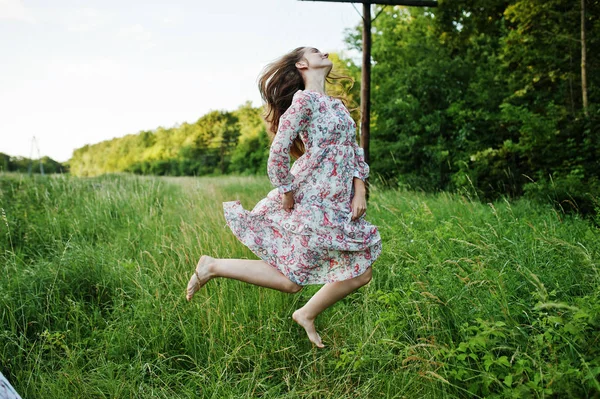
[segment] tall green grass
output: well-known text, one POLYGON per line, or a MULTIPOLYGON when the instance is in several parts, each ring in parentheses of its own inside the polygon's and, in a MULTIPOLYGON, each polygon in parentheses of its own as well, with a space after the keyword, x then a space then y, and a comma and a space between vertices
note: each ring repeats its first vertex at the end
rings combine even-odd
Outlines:
POLYGON ((318 398, 589 397, 600 396, 600 323, 599 230, 591 223, 530 202, 482 204, 457 195, 372 190, 367 218, 380 227, 385 250, 374 267, 374 281, 325 312, 316 322, 327 348, 320 351, 310 345, 303 330, 291 321, 291 312, 305 302, 318 287, 308 287, 294 296, 229 280, 213 280, 196 295, 192 304, 185 302, 184 289, 198 258, 204 253, 219 257, 256 258, 227 230, 220 203, 238 198, 248 210, 272 188, 266 178, 240 177, 198 178, 148 178, 120 175, 89 179, 62 177, 30 179, 19 175, 0 175, 0 369, 25 398, 318 398))

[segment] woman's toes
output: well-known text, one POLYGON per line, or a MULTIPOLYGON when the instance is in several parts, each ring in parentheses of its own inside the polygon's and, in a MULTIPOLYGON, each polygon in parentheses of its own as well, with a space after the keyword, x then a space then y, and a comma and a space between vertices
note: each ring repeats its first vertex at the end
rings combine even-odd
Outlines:
POLYGON ((309 334, 309 338, 317 347, 322 348, 324 347, 324 345, 319 334, 315 332, 314 335, 310 336, 309 334))
POLYGON ((311 320, 305 317, 298 310, 293 313, 292 317, 294 321, 304 328, 310 341, 314 343, 317 347, 322 348, 324 347, 320 335, 316 331, 314 324, 314 320, 311 320))
POLYGON ((196 273, 193 273, 188 283, 188 285, 186 291, 186 298, 189 302, 193 296, 198 289, 198 277, 197 279, 196 273))
POLYGON ((211 258, 205 255, 200 258, 200 259, 194 272, 189 280, 186 292, 186 298, 189 302, 196 292, 211 278, 211 274, 209 269, 209 265, 211 258))

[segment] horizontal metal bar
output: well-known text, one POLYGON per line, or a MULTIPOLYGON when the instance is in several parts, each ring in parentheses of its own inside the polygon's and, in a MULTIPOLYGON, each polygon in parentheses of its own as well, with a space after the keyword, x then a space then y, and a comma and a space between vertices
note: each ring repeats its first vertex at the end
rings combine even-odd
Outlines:
POLYGON ((363 1, 357 0, 298 0, 301 1, 317 1, 328 2, 351 3, 360 3, 388 5, 416 6, 421 7, 437 7, 438 3, 437 1, 427 0, 367 0, 363 1))

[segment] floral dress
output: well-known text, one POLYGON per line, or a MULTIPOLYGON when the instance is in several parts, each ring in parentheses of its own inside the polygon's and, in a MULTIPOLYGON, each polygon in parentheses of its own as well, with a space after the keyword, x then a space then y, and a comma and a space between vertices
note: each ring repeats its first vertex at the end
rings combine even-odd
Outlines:
POLYGON ((224 213, 227 224, 238 239, 260 258, 277 269, 292 281, 300 285, 321 284, 349 279, 361 275, 379 256, 382 248, 380 235, 376 226, 366 221, 364 215, 352 222, 351 200, 354 194, 353 178, 367 179, 370 167, 365 163, 363 150, 356 143, 356 126, 347 109, 340 100, 316 92, 299 90, 294 96, 291 106, 281 117, 278 131, 271 145, 267 170, 271 183, 276 187, 250 211, 244 209, 239 201, 223 202, 224 213), (290 147, 298 135, 304 143, 306 152, 290 166, 290 147), (293 190, 294 206, 290 212, 282 208, 282 193, 293 190))
POLYGON ((0 399, 21 399, 21 397, 14 389, 1 372, 0 374, 0 399))

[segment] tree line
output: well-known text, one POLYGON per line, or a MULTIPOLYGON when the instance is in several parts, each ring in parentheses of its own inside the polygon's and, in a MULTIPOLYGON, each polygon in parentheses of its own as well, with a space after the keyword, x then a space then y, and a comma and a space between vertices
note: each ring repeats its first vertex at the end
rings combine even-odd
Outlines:
POLYGON ((69 168, 65 165, 49 157, 45 156, 40 159, 31 159, 26 157, 16 156, 11 156, 0 152, 0 172, 36 173, 46 173, 50 174, 57 173, 67 173, 69 168))
POLYGON ((211 111, 193 123, 186 123, 170 128, 159 128, 153 131, 145 131, 87 146, 75 150, 69 162, 72 173, 79 176, 93 176, 98 174, 124 171, 138 174, 167 175, 177 176, 237 173, 252 174, 263 172, 268 155, 269 141, 260 114, 262 110, 247 103, 233 111, 211 111))

